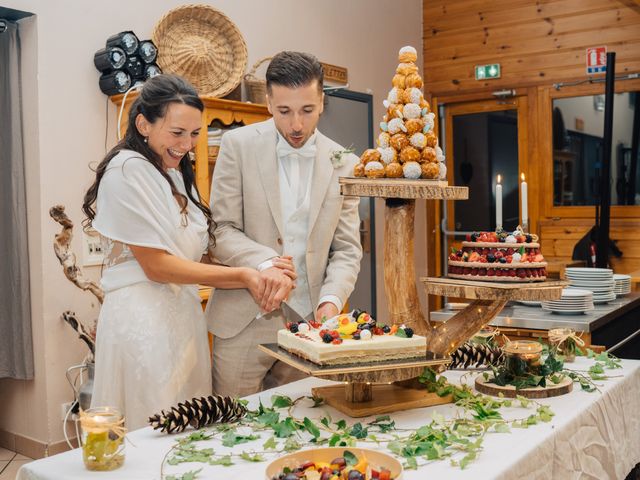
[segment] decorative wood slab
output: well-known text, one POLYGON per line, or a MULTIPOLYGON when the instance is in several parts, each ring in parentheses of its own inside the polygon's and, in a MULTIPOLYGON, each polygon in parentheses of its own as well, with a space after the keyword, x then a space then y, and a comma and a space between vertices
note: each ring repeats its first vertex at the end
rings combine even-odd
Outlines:
POLYGON ((484 379, 484 375, 479 375, 475 381, 475 388, 481 393, 494 396, 502 395, 509 398, 514 398, 519 395, 529 398, 536 399, 553 397, 563 395, 571 392, 573 388, 573 380, 567 376, 557 384, 547 383, 547 387, 534 387, 517 390, 514 386, 509 385, 505 386, 501 386, 491 383, 484 379))
POLYGON ((350 196, 413 199, 433 199, 464 200, 468 199, 468 187, 449 186, 447 181, 419 179, 415 180, 402 178, 388 178, 376 179, 349 177, 340 177, 341 193, 350 196))
POLYGON ((345 386, 339 385, 312 388, 312 395, 323 398, 325 403, 350 416, 356 418, 379 415, 399 411, 444 404, 453 402, 452 396, 439 397, 436 393, 430 393, 425 390, 416 390, 391 384, 372 385, 372 396, 371 400, 360 402, 349 401, 345 399, 345 386))
POLYGON ((563 288, 570 284, 566 281, 557 281, 505 283, 495 282, 475 281, 441 277, 421 277, 422 281, 428 294, 472 299, 493 300, 516 300, 533 301, 556 300, 561 298, 563 288))
POLYGON ((271 356, 309 375, 330 380, 358 383, 385 383, 404 380, 417 377, 421 374, 425 367, 446 365, 452 361, 449 357, 439 356, 426 352, 424 357, 401 360, 390 360, 378 362, 359 363, 354 365, 321 366, 290 353, 274 344, 261 344, 259 349, 271 356))

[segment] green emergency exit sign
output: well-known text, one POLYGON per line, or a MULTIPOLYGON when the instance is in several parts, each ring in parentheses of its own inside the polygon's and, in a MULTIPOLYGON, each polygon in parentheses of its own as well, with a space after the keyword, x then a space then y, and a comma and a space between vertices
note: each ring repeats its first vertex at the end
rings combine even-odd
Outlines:
POLYGON ((500 64, 489 64, 487 65, 479 65, 475 66, 475 79, 480 80, 500 78, 501 74, 500 68, 500 64))

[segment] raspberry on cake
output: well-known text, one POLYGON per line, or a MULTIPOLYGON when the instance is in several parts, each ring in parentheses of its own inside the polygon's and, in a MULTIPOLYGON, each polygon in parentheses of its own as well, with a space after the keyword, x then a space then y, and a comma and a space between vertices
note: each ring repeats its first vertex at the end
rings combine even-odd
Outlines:
POLYGON ((541 253, 537 235, 527 234, 520 229, 510 233, 502 231, 496 232, 483 232, 468 234, 466 240, 462 242, 462 248, 457 250, 453 249, 448 259, 448 276, 452 278, 469 279, 484 281, 517 282, 532 282, 545 280, 547 263, 541 253))
POLYGON ((380 324, 367 313, 359 310, 355 310, 323 321, 320 325, 307 327, 307 324, 288 324, 286 329, 278 330, 278 345, 287 351, 319 365, 347 365, 371 362, 425 357, 426 349, 426 338, 414 334, 412 328, 395 325, 391 326, 380 324))

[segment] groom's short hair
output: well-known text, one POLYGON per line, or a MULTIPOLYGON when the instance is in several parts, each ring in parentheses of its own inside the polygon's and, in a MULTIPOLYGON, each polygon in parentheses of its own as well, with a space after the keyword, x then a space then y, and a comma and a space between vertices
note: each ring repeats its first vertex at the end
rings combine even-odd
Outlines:
POLYGON ((309 85, 313 80, 317 80, 318 88, 322 93, 323 83, 323 71, 322 66, 318 60, 314 55, 302 52, 282 51, 273 57, 266 71, 266 84, 268 93, 271 93, 271 89, 272 85, 277 85, 294 88, 309 85))

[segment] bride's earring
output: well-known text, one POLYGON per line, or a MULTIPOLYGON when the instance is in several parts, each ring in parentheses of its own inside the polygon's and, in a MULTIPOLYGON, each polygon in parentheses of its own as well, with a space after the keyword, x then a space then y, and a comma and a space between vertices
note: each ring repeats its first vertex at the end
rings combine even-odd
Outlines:
POLYGON ((144 137, 144 143, 147 144, 148 142, 148 137, 144 137))

